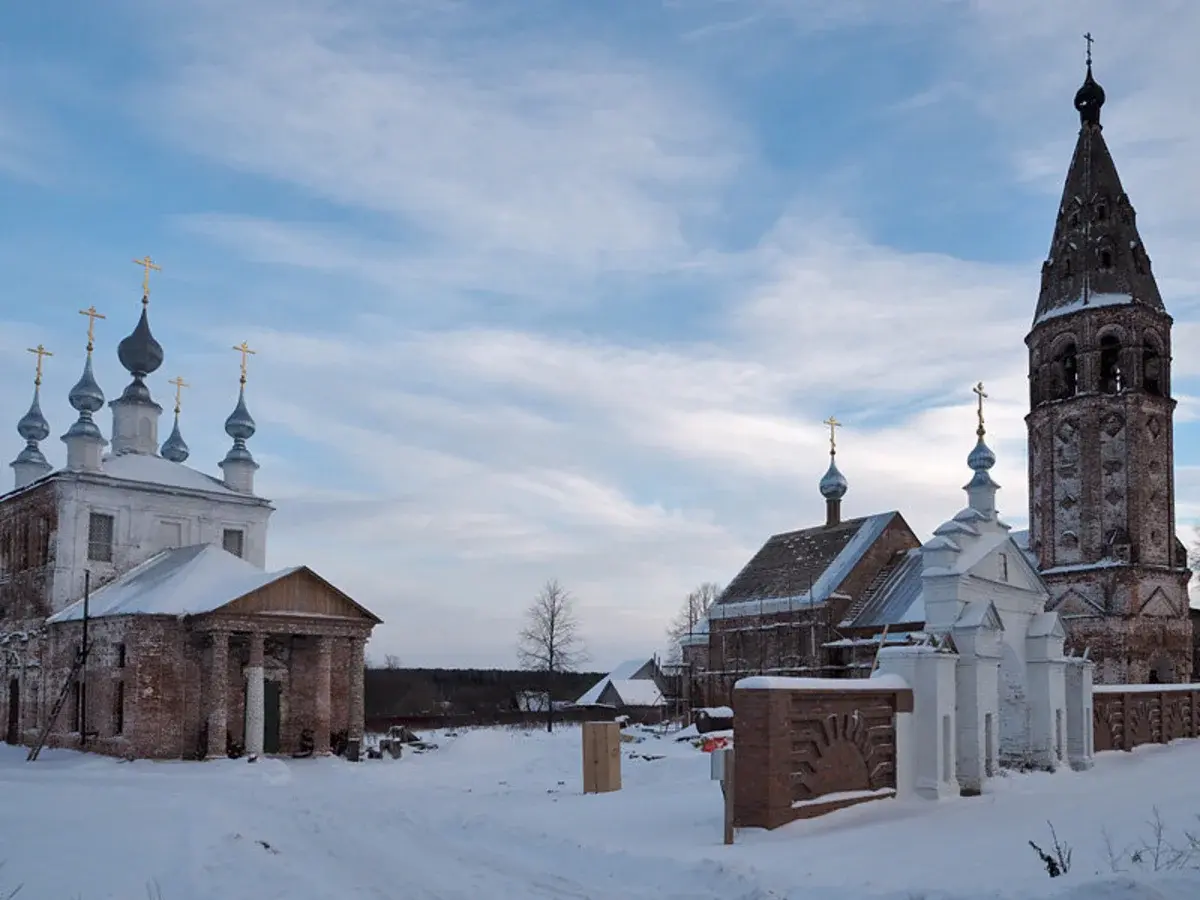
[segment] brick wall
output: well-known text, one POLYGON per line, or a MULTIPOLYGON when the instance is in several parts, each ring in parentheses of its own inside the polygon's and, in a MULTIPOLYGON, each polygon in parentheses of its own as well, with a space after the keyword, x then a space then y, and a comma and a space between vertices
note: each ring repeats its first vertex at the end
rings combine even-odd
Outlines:
POLYGON ((736 688, 733 692, 735 759, 734 817, 736 827, 775 828, 799 818, 808 818, 871 799, 896 795, 896 713, 913 711, 912 690, 838 690, 834 681, 827 689, 736 688))
POLYGON ((1163 686, 1151 688, 1145 685, 1115 685, 1095 688, 1093 698, 1094 750, 1098 752, 1110 750, 1131 750, 1143 744, 1165 744, 1175 739, 1200 737, 1200 685, 1163 686))

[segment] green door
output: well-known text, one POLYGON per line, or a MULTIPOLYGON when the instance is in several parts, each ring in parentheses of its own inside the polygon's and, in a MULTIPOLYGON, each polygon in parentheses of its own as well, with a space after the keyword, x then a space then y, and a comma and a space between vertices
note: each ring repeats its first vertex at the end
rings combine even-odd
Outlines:
POLYGON ((281 686, 278 681, 266 680, 264 684, 264 735, 263 750, 264 754, 278 754, 280 750, 281 714, 280 706, 281 696, 281 686))

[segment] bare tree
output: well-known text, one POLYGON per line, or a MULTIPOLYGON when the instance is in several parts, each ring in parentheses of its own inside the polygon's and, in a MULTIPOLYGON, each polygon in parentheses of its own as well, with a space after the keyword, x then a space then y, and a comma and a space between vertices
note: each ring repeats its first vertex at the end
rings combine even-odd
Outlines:
POLYGON ((681 640, 693 633, 698 625, 706 616, 711 606, 724 589, 716 583, 705 582, 688 594, 676 615, 667 628, 667 634, 669 642, 669 660, 675 662, 682 661, 681 640))
POLYGON ((518 660, 523 669, 546 673, 547 731, 553 731, 554 712, 552 690, 555 673, 572 671, 587 658, 579 632, 579 622, 573 596, 552 578, 543 587, 526 612, 527 625, 519 632, 517 651, 518 660))
POLYGON ((384 660, 383 668, 393 670, 403 668, 400 657, 395 654, 386 654, 384 660))

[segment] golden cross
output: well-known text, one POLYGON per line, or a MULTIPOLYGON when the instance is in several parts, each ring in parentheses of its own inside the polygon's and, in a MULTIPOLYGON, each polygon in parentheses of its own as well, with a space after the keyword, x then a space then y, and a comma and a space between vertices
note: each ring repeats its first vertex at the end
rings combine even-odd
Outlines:
POLYGON ((143 286, 143 299, 144 303, 148 303, 148 298, 150 291, 149 284, 150 270, 161 271, 161 267, 153 262, 150 256, 148 255, 141 259, 134 259, 133 262, 144 267, 143 286))
POLYGON ((827 425, 830 429, 830 451, 832 457, 836 452, 836 429, 842 425, 832 414, 829 419, 825 420, 822 424, 827 425))
POLYGON ((37 360, 35 382, 35 386, 40 386, 42 381, 43 359, 45 357, 53 356, 53 353, 45 349, 41 343, 35 348, 29 348, 28 352, 33 353, 37 355, 37 360))
POLYGON ((247 371, 247 363, 248 355, 255 355, 257 351, 251 350, 246 341, 244 341, 239 345, 235 345, 233 349, 241 353, 242 357, 241 362, 241 368, 240 383, 244 385, 246 383, 247 371))
POLYGON ((79 314, 89 317, 88 336, 88 340, 87 349, 89 352, 93 350, 94 336, 94 324, 96 319, 106 319, 104 315, 97 312, 93 304, 86 310, 80 310, 79 314))
POLYGON ((174 413, 179 414, 181 407, 182 388, 191 387, 179 376, 167 382, 176 388, 174 413))
POLYGON ((972 390, 977 396, 978 406, 977 405, 978 426, 977 433, 981 438, 984 434, 984 424, 983 401, 988 398, 988 394, 984 390, 983 382, 979 382, 972 390))

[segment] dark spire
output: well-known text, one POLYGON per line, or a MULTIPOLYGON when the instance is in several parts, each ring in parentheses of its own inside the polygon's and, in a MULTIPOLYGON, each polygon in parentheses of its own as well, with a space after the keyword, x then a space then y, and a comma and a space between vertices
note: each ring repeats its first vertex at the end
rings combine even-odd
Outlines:
POLYGON ((1124 189, 1101 130, 1099 116, 1105 93, 1092 75, 1089 49, 1087 75, 1074 100, 1081 117, 1081 127, 1065 181, 1049 255, 1044 265, 1035 321, 1097 305, 1132 303, 1164 311, 1164 306, 1136 225, 1136 214, 1124 189))

